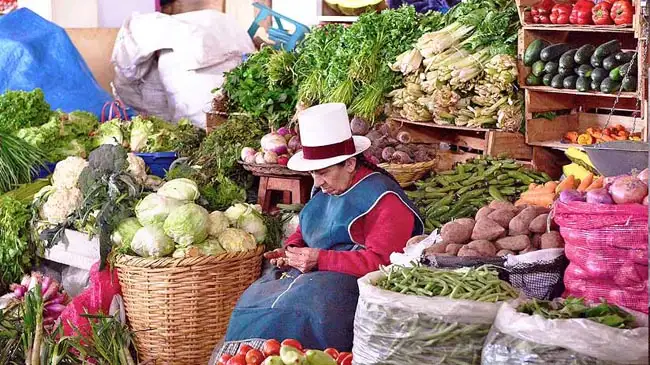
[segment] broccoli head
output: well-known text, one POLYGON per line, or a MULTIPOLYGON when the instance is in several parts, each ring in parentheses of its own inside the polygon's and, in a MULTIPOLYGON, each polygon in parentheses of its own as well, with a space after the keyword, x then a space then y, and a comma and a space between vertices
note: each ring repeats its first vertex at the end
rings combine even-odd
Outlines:
POLYGON ((116 145, 105 144, 100 146, 89 154, 88 163, 89 161, 89 168, 102 175, 109 175, 125 171, 128 167, 127 156, 127 152, 122 146, 116 145))

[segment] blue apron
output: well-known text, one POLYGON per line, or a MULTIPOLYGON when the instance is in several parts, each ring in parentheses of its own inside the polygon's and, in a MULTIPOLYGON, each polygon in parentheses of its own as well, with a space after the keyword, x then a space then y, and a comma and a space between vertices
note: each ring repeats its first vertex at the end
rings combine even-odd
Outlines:
MULTIPOLYGON (((244 292, 232 314, 226 336, 225 341, 238 341, 254 338, 277 339, 281 341, 288 338, 298 339, 306 348, 324 349, 331 346, 341 351, 351 351, 353 340, 353 323, 359 293, 356 277, 338 272, 318 271, 303 273, 293 268, 285 272, 273 267, 265 271, 264 275, 244 292)), ((415 208, 398 184, 383 174, 371 173, 343 194, 335 196, 317 192, 300 213, 300 224, 303 238, 308 247, 341 251, 359 250, 364 248, 360 243, 353 240, 349 230, 354 221, 368 213, 385 194, 395 194, 412 210, 415 218, 414 235, 423 234, 423 224, 415 208)))

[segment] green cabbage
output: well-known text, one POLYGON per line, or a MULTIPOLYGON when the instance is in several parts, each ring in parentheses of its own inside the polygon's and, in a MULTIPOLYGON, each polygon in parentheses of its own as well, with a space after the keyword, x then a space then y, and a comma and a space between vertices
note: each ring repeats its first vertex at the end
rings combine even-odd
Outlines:
POLYGON ((248 251, 256 248, 256 242, 255 237, 251 234, 244 231, 240 229, 232 228, 228 228, 221 233, 218 238, 220 245, 228 252, 248 251))
POLYGON ((136 218, 127 218, 118 224, 117 228, 116 228, 111 237, 112 240, 115 245, 121 245, 126 247, 130 247, 133 239, 136 233, 142 226, 136 218))
POLYGON ((209 219, 208 234, 212 237, 218 237, 219 234, 229 227, 229 220, 223 212, 219 211, 215 211, 209 214, 209 219))
POLYGON ((178 178, 170 181, 166 183, 158 190, 158 194, 166 197, 188 202, 192 202, 199 198, 200 195, 198 185, 193 181, 189 179, 185 178, 178 178))
POLYGON ((168 198, 155 193, 148 195, 137 204, 135 208, 136 217, 142 225, 162 225, 173 210, 183 205, 185 203, 178 200, 168 198))
POLYGON ((208 236, 209 214, 204 208, 193 203, 189 203, 173 210, 164 222, 164 232, 178 244, 182 246, 187 246, 204 241, 208 236))
POLYGON ((219 240, 215 238, 210 238, 203 242, 195 246, 199 248, 199 250, 202 255, 211 256, 216 256, 226 252, 219 242, 219 240))
POLYGON ((253 205, 242 203, 238 203, 227 209, 225 213, 232 226, 239 228, 253 235, 258 243, 263 242, 266 236, 267 230, 260 212, 257 205, 253 205))
POLYGON ((136 232, 131 243, 131 249, 137 254, 142 257, 154 257, 154 258, 167 256, 174 251, 174 243, 164 232, 161 226, 144 226, 136 232))

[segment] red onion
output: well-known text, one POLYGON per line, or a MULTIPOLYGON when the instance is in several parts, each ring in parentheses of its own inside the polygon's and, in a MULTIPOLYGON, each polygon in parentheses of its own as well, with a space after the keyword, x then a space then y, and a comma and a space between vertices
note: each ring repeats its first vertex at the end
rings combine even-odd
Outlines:
POLYGON ((276 133, 282 136, 291 135, 291 132, 289 128, 285 127, 282 127, 278 129, 276 133))
MULTIPOLYGON (((42 293, 46 293, 50 287, 52 283, 52 279, 48 276, 44 276, 42 281, 41 284, 41 291, 42 293)), ((57 291, 58 289, 58 285, 56 289, 57 291)))
POLYGON ((45 310, 46 310, 48 314, 57 314, 57 317, 66 307, 67 306, 62 304, 58 304, 54 303, 56 304, 49 304, 45 306, 45 310))
POLYGON ((52 280, 48 287, 43 293, 43 300, 46 301, 58 293, 60 285, 58 282, 52 280))
POLYGON ((301 142, 299 136, 295 135, 297 136, 292 136, 288 143, 288 149, 293 152, 294 152, 298 151, 302 149, 301 142))
POLYGON ((637 178, 632 176, 625 176, 617 179, 613 182, 609 190, 613 200, 617 204, 622 204, 641 203, 643 199, 648 193, 648 186, 637 178))
POLYGON ((47 304, 61 304, 65 302, 67 298, 67 295, 64 293, 59 293, 52 298, 52 299, 47 302, 47 304))
POLYGON ((559 200, 563 203, 567 203, 575 201, 579 201, 584 202, 585 198, 582 193, 577 191, 578 190, 564 190, 560 193, 559 200))
POLYGON ((603 204, 614 204, 612 198, 606 189, 602 188, 600 189, 596 189, 586 192, 586 203, 603 204))
POLYGON ((284 137, 277 133, 270 133, 262 137, 261 141, 261 145, 262 149, 266 152, 273 152, 279 155, 287 153, 287 143, 284 137))
POLYGON ((649 170, 650 169, 646 168, 637 175, 637 178, 647 184, 649 183, 649 170))
POLYGON ((20 285, 27 287, 29 284, 31 280, 31 275, 24 275, 22 279, 20 285))
POLYGON ((28 289, 24 286, 20 285, 16 285, 13 289, 13 292, 17 298, 22 298, 26 292, 27 290, 28 289))

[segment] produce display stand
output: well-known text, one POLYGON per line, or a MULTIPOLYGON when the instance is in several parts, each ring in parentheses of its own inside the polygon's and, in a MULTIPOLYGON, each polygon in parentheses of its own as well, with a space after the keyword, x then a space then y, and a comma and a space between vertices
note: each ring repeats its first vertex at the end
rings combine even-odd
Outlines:
POLYGON ((268 214, 272 209, 272 192, 277 191, 282 192, 282 198, 281 202, 284 204, 306 204, 310 197, 311 189, 313 185, 313 180, 309 174, 293 171, 281 165, 267 165, 250 163, 241 163, 246 170, 250 172, 255 176, 260 178, 258 192, 258 204, 262 207, 262 211, 268 214))
POLYGON ((647 25, 642 17, 642 5, 640 0, 635 0, 635 13, 632 26, 617 26, 534 24, 528 23, 530 6, 537 4, 538 0, 517 0, 522 28, 519 33, 518 54, 519 83, 525 90, 526 114, 526 143, 533 146, 533 165, 550 164, 561 165, 563 157, 560 152, 570 147, 582 147, 577 144, 565 143, 562 139, 566 132, 573 131, 583 132, 587 127, 596 127, 603 128, 621 124, 631 133, 641 133, 643 141, 648 141, 648 112, 648 78, 646 65, 648 57, 647 25), (542 39, 552 44, 567 43, 579 46, 586 44, 598 45, 617 38, 622 44, 622 51, 636 51, 638 59, 638 85, 636 92, 621 92, 609 94, 595 91, 585 92, 569 89, 558 89, 547 86, 527 86, 525 80, 530 71, 529 67, 524 66, 523 57, 526 47, 536 39, 542 39), (539 116, 538 113, 562 112, 551 120, 539 116), (556 161, 548 161, 549 157, 556 161))

